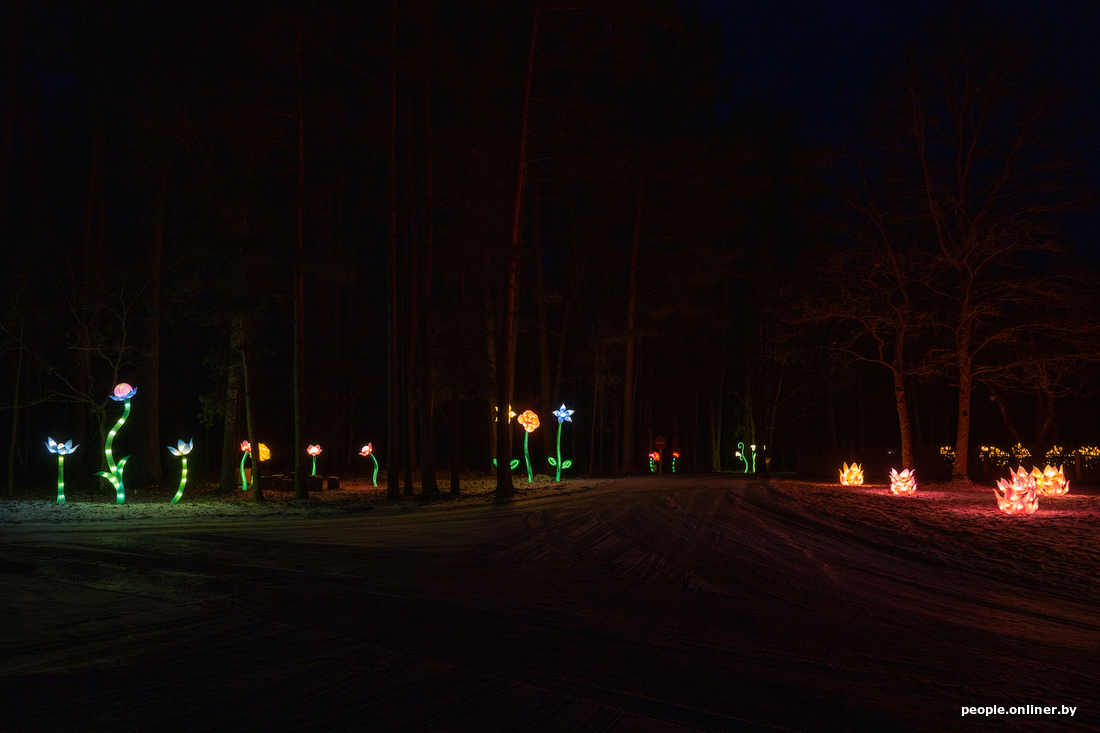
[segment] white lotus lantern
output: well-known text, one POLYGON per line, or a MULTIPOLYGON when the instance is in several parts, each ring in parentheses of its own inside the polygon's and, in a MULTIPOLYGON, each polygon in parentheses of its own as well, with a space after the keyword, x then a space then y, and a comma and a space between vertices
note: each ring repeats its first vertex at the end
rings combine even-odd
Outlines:
POLYGON ((860 466, 853 462, 850 467, 847 463, 844 463, 844 467, 840 472, 840 484, 846 486, 862 486, 864 479, 863 472, 860 466))
POLYGON ((899 473, 895 469, 891 469, 890 474, 890 490, 892 494, 897 495, 906 496, 913 495, 917 489, 917 483, 915 477, 915 469, 905 469, 899 473))
POLYGON ((1018 467, 1017 471, 1010 475, 1010 480, 999 479, 993 490, 997 498, 999 509, 1005 514, 1032 514, 1038 509, 1038 493, 1034 477, 1022 467, 1018 467))

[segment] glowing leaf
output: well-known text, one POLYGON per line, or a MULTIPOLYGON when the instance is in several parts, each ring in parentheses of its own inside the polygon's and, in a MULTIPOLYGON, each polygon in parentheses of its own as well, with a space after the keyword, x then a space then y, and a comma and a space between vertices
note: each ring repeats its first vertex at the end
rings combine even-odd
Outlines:
POLYGON ((567 459, 568 460, 563 461, 562 466, 562 468, 567 468, 571 467, 572 463, 572 461, 567 459))

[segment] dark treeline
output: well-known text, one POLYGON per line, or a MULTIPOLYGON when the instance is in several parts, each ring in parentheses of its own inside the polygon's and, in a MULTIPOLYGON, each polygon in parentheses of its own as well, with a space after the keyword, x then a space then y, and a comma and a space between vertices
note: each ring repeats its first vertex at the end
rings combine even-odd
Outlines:
MULTIPOLYGON (((388 476, 389 496, 459 490, 460 475, 520 454, 520 427, 494 423, 498 404, 537 412, 542 425, 530 438, 536 472, 552 472, 559 404, 576 411, 561 438, 570 476, 641 472, 657 435, 679 454, 678 470, 740 470, 739 448, 757 445, 757 470, 795 469, 800 455, 898 453, 906 465, 930 466, 942 445, 956 449, 955 476, 964 476, 977 444, 1021 442, 1039 456, 1060 440, 1074 447, 1089 441, 1099 323, 1093 281, 1065 227, 1065 216, 1089 207, 1068 99, 1040 51, 1002 24, 942 18, 953 31, 913 45, 869 102, 868 129, 848 149, 808 150, 797 141, 793 114, 750 105, 732 110, 718 27, 675 0, 499 3, 11 3, 1 11, 4 42, 0 233, 3 255, 0 365, 8 489, 49 482, 46 437, 83 446, 69 461, 69 484, 93 490, 115 404, 106 398, 118 381, 137 386, 131 426, 118 438, 131 486, 159 486, 166 445, 196 437, 193 467, 231 491, 244 439, 271 446, 273 471, 294 471, 304 498, 305 444, 321 444, 324 474, 368 474, 360 447, 371 442, 388 476)), ((497 490, 512 490, 505 460, 497 490)))

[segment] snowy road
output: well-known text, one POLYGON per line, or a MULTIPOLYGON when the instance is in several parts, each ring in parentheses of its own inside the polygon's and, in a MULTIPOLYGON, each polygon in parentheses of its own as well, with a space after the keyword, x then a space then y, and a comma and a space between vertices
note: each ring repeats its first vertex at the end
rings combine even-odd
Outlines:
POLYGON ((358 513, 252 518, 0 524, 0 729, 15 730, 89 730, 679 731, 1100 730, 1100 562, 1096 551, 1100 496, 1067 497, 1062 509, 1015 521, 983 510, 993 497, 973 492, 926 492, 908 503, 871 488, 852 491, 787 482, 757 483, 711 475, 593 482, 588 488, 500 504, 434 505, 358 513), (1076 715, 960 716, 962 706, 1072 705, 1076 715))

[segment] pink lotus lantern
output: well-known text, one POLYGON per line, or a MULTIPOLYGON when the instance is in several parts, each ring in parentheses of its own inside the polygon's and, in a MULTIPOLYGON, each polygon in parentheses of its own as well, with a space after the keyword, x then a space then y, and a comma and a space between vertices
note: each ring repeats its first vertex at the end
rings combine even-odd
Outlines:
POLYGON ((1000 511, 1007 514, 1032 514, 1038 509, 1038 494, 1035 479, 1023 467, 1018 467, 1017 471, 1010 476, 1010 480, 999 479, 993 490, 997 499, 1000 511))
POLYGON ((316 465, 317 457, 322 451, 322 448, 318 445, 309 445, 307 448, 307 452, 312 458, 312 471, 311 475, 317 475, 316 465))
POLYGON ((844 486, 859 486, 863 485, 864 479, 863 472, 860 466, 853 462, 850 467, 847 463, 844 463, 844 467, 840 472, 840 484, 844 486))
POLYGON ((891 469, 890 474, 890 492, 895 495, 908 496, 913 495, 917 489, 917 483, 915 477, 915 469, 905 469, 899 474, 895 469, 891 469))
POLYGON ((1037 467, 1032 469, 1031 476, 1035 481, 1037 493, 1043 496, 1050 497, 1063 496, 1069 492, 1069 483, 1065 478, 1062 465, 1056 468, 1048 464, 1041 473, 1037 467))

